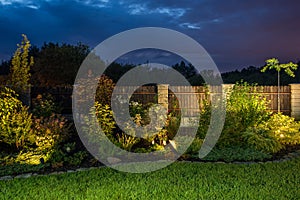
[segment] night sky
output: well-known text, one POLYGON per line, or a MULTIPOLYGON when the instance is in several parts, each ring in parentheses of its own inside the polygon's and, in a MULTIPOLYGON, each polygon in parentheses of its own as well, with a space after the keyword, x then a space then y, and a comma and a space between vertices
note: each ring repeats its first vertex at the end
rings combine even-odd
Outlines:
MULTIPOLYGON (((273 0, 266 1, 262 0, 242 1, 227 0, 223 1, 211 0, 187 0, 183 1, 173 0, 129 0, 123 1, 101 0, 89 0, 85 1, 79 0, 72 1, 62 0, 39 0, 35 1, 17 0, 0 0, 0 60, 8 60, 16 49, 16 44, 20 42, 22 32, 27 35, 32 44, 40 46, 45 42, 53 42, 75 44, 81 42, 88 45, 92 48, 107 38, 123 31, 134 28, 151 26, 169 28, 186 34, 200 43, 210 54, 221 71, 229 71, 249 66, 261 66, 267 58, 276 57, 282 62, 292 61, 296 62, 300 61, 300 1, 294 0, 281 1, 273 0)), ((153 53, 148 60, 152 57, 160 56, 153 53)), ((143 57, 149 54, 145 53, 143 57)))

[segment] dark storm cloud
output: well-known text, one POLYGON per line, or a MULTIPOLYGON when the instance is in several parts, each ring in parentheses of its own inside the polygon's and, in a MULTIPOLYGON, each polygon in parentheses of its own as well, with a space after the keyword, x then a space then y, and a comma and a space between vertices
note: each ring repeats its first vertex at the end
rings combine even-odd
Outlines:
POLYGON ((296 1, 213 1, 208 1, 171 1, 152 1, 150 5, 179 7, 186 8, 186 13, 176 21, 180 26, 176 30, 183 31, 194 38, 208 50, 219 65, 223 67, 233 68, 251 65, 262 65, 267 58, 274 56, 286 61, 291 59, 295 61, 300 58, 300 41, 299 37, 300 33, 300 11, 300 3, 296 1))
POLYGON ((188 0, 184 1, 170 0, 133 0, 113 1, 107 0, 69 1, 47 0, 49 1, 0 0, 0 53, 1 58, 8 58, 13 52, 20 39, 21 32, 27 34, 32 43, 40 45, 44 42, 64 42, 73 44, 80 41, 93 47, 108 37, 128 29, 147 26, 156 26, 174 29, 189 35, 203 45, 212 56, 222 71, 231 70, 240 67, 245 67, 249 65, 262 65, 267 57, 277 57, 283 61, 300 59, 299 53, 300 49, 300 16, 299 12, 300 4, 296 1, 260 1, 256 0, 250 1, 244 1, 188 0))

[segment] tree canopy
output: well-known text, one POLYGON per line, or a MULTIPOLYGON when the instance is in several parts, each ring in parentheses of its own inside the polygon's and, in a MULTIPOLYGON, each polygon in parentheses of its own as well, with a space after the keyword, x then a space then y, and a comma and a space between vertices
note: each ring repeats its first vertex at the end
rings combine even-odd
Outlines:
POLYGON ((81 64, 89 52, 89 47, 80 43, 76 45, 52 43, 45 43, 40 49, 32 48, 32 54, 35 54, 35 63, 32 69, 32 83, 35 85, 47 86, 64 85, 72 85, 75 79, 78 70, 81 64))
MULTIPOLYGON (((48 86, 69 85, 73 85, 78 69, 83 61, 90 52, 90 50, 88 46, 81 43, 76 44, 78 45, 51 43, 44 43, 42 47, 32 46, 29 49, 28 57, 33 57, 35 61, 31 68, 31 84, 37 86, 48 86)), ((269 70, 264 73, 260 71, 271 65, 273 61, 276 62, 276 60, 272 60, 269 64, 259 67, 250 66, 242 69, 229 72, 222 73, 222 78, 224 83, 235 83, 241 80, 243 80, 249 83, 256 83, 259 85, 277 85, 277 69, 273 70, 269 70)), ((202 77, 191 64, 183 62, 175 64, 171 67, 179 72, 193 85, 203 85, 204 81, 202 77)), ((105 70, 104 74, 110 78, 116 83, 123 74, 135 67, 135 65, 118 63, 114 62, 105 70)), ((285 67, 284 70, 288 73, 282 73, 280 78, 281 80, 281 85, 287 85, 291 83, 300 83, 300 70, 299 68, 295 70, 291 68, 285 67), (292 69, 295 76, 291 78, 288 74, 292 69)), ((5 61, 0 64, 0 81, 6 78, 10 70, 9 69, 13 61, 13 56, 10 61, 5 61)))

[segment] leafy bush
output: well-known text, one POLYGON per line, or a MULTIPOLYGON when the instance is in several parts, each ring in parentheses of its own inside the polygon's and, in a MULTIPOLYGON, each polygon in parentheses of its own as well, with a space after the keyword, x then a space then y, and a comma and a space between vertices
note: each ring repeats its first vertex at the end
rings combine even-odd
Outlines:
POLYGON ((34 100, 33 98, 32 107, 33 107, 32 112, 34 116, 39 117, 49 117, 54 113, 60 113, 61 109, 59 107, 55 102, 53 96, 50 94, 45 94, 43 95, 39 94, 34 100))
MULTIPOLYGON (((91 109, 90 115, 91 119, 86 122, 88 126, 84 128, 88 135, 88 141, 92 144, 103 139, 97 132, 97 127, 93 126, 92 121, 97 120, 102 130, 106 136, 113 143, 119 147, 124 149, 128 151, 135 151, 136 148, 146 148, 151 149, 152 146, 157 144, 161 146, 166 145, 168 138, 168 133, 166 128, 161 128, 153 133, 146 132, 149 136, 144 135, 143 139, 136 137, 136 132, 135 128, 131 126, 129 122, 125 122, 124 132, 117 127, 113 117, 113 113, 109 105, 103 105, 97 102, 96 101, 94 109, 91 109)), ((136 125, 138 127, 142 127, 146 125, 150 121, 149 112, 151 112, 151 115, 159 117, 159 110, 155 106, 148 109, 152 104, 147 105, 143 105, 136 102, 131 102, 129 112, 130 110, 131 119, 136 125)), ((155 120, 152 127, 157 127, 157 120, 155 120)), ((102 149, 101 152, 106 152, 107 150, 102 149)))
POLYGON ((257 126, 253 127, 249 127, 246 131, 241 134, 245 142, 250 146, 256 149, 269 153, 275 153, 283 149, 288 145, 295 145, 300 144, 300 123, 295 121, 294 122, 294 118, 284 115, 280 113, 273 114, 268 121, 262 123, 257 126))
POLYGON ((86 151, 68 152, 64 151, 63 148, 59 148, 61 149, 56 149, 49 152, 48 155, 48 162, 50 162, 54 168, 61 167, 65 165, 77 166, 81 164, 87 156, 88 155, 86 151))
POLYGON ((300 144, 300 123, 295 121, 295 119, 291 117, 282 114, 282 113, 279 113, 272 115, 272 117, 267 121, 266 125, 266 129, 271 131, 272 133, 279 142, 283 145, 295 145, 300 144))
POLYGON ((137 102, 131 101, 129 105, 129 113, 132 119, 140 118, 141 120, 137 122, 141 125, 145 125, 149 123, 150 121, 148 114, 148 109, 152 104, 150 103, 146 105, 141 104, 137 102))
POLYGON ((71 125, 67 124, 67 120, 62 116, 57 114, 53 114, 49 117, 42 117, 38 118, 34 117, 33 122, 33 128, 32 130, 34 134, 32 134, 36 137, 34 138, 35 144, 37 148, 38 149, 43 152, 45 151, 45 152, 55 148, 57 144, 58 145, 63 142, 68 138, 70 130, 70 126, 71 125))
POLYGON ((282 149, 283 146, 280 143, 273 134, 269 131, 265 129, 263 125, 259 125, 255 127, 248 127, 245 132, 242 132, 241 135, 246 146, 251 147, 254 149, 267 153, 275 153, 282 149))
POLYGON ((173 113, 169 113, 167 117, 167 119, 165 127, 166 131, 167 131, 168 139, 173 139, 175 136, 179 128, 181 120, 179 119, 181 118, 177 116, 177 115, 173 113))
POLYGON ((197 138, 199 138, 204 139, 208 130, 209 124, 210 126, 211 108, 211 103, 212 102, 208 101, 209 97, 209 91, 207 87, 205 89, 205 97, 203 101, 200 106, 200 108, 203 108, 200 111, 200 115, 199 126, 197 132, 197 138))
POLYGON ((226 115, 224 127, 221 136, 219 140, 219 145, 229 146, 230 145, 240 145, 244 141, 241 137, 243 132, 249 127, 253 127, 258 125, 269 119, 271 114, 267 109, 268 101, 260 95, 257 91, 257 87, 253 87, 256 85, 250 85, 246 82, 242 82, 234 85, 232 91, 229 91, 229 95, 227 96, 226 115), (251 90, 252 87, 255 90, 251 90))
POLYGON ((64 161, 68 164, 74 166, 79 166, 87 156, 88 155, 86 151, 79 151, 70 156, 66 156, 64 157, 64 161))
POLYGON ((28 112, 28 107, 24 106, 21 101, 17 99, 18 95, 12 90, 8 88, 1 89, 0 94, 0 141, 10 145, 13 145, 19 149, 25 147, 27 141, 30 134, 31 124, 32 126, 31 116, 28 112))
POLYGON ((97 87, 95 100, 101 104, 104 105, 110 105, 111 103, 111 98, 115 85, 111 79, 104 75, 102 75, 99 80, 98 83, 98 87, 97 87))
MULTIPOLYGON (((83 130, 85 134, 84 136, 86 141, 90 144, 89 146, 94 148, 98 147, 99 142, 105 140, 105 136, 104 136, 98 132, 98 128, 96 123, 98 122, 103 132, 106 136, 111 142, 116 143, 116 141, 114 137, 114 133, 116 128, 116 124, 113 118, 113 114, 111 109, 109 105, 103 105, 97 102, 96 102, 94 106, 90 109, 89 116, 85 116, 84 120, 86 125, 82 127, 83 130)), ((94 149, 94 151, 99 151, 103 153, 108 154, 112 153, 112 149, 109 149, 102 145, 98 149, 94 149)))
POLYGON ((116 142, 117 146, 118 146, 125 150, 130 151, 131 151, 133 146, 139 142, 140 138, 134 137, 134 136, 123 133, 119 133, 121 134, 117 134, 117 144, 116 142))
POLYGON ((230 147, 224 147, 220 148, 216 147, 202 160, 211 161, 223 161, 227 162, 238 161, 262 161, 266 159, 270 159, 272 156, 269 154, 256 150, 252 148, 247 148, 240 146, 234 146, 230 147))
POLYGON ((196 155, 198 158, 199 151, 203 143, 203 139, 195 138, 192 143, 188 148, 186 152, 184 153, 191 155, 196 155))
POLYGON ((116 122, 115 122, 113 117, 113 113, 109 105, 108 104, 104 105, 99 103, 100 102, 96 102, 95 105, 95 109, 96 113, 95 114, 99 123, 100 123, 101 128, 106 135, 112 135, 116 126, 116 122))

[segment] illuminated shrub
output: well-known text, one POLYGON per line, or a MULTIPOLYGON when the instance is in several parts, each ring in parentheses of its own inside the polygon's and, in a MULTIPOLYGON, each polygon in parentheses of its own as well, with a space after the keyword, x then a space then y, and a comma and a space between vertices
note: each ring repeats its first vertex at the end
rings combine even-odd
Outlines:
POLYGON ((281 113, 277 113, 279 114, 274 114, 266 124, 266 129, 270 131, 279 142, 283 145, 295 145, 300 144, 300 123, 295 121, 294 118, 284 115, 281 113))
POLYGON ((247 128, 256 126, 266 121, 270 118, 271 113, 267 109, 268 101, 264 98, 258 93, 256 93, 255 86, 254 91, 250 89, 255 85, 252 86, 245 82, 240 82, 242 83, 237 83, 229 93, 227 98, 226 113, 225 123, 219 142, 220 145, 228 146, 233 145, 241 145, 244 141, 241 136, 243 132, 247 130, 247 128))
POLYGON ((288 146, 300 144, 300 123, 295 121, 294 122, 294 118, 284 115, 282 113, 278 113, 271 116, 269 120, 263 123, 262 123, 255 127, 251 127, 246 130, 242 135, 244 142, 256 149, 269 153, 275 153, 288 146))
POLYGON ((25 147, 27 141, 30 134, 31 124, 32 126, 31 118, 31 114, 28 113, 28 108, 23 105, 21 101, 17 99, 18 95, 12 90, 8 88, 0 89, 0 142, 3 142, 9 145, 15 146, 19 149, 25 147))
POLYGON ((68 138, 70 130, 70 125, 67 124, 67 120, 63 117, 61 115, 53 114, 49 117, 42 117, 38 118, 34 117, 33 122, 33 126, 32 131, 35 138, 35 144, 38 150, 43 151, 47 151, 53 149, 58 145, 63 142, 68 138))

